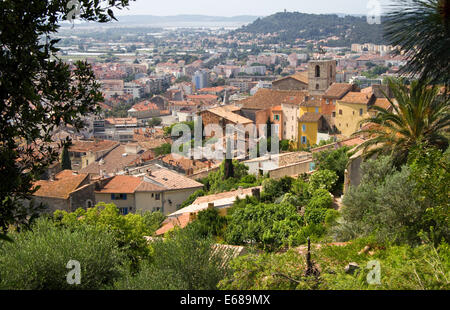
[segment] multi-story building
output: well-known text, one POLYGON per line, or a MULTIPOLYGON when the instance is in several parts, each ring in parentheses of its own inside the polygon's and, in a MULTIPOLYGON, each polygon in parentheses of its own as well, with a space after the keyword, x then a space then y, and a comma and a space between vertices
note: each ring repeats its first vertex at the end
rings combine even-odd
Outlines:
POLYGON ((196 71, 192 79, 192 82, 196 90, 208 87, 208 73, 204 71, 196 71))
POLYGON ((370 116, 368 111, 375 101, 375 97, 373 93, 353 92, 348 92, 341 100, 337 100, 334 120, 334 124, 337 129, 343 136, 350 137, 354 133, 361 128, 360 121, 370 116))
POLYGON ((311 60, 308 64, 308 89, 310 95, 323 95, 326 91, 336 80, 336 60, 311 60))

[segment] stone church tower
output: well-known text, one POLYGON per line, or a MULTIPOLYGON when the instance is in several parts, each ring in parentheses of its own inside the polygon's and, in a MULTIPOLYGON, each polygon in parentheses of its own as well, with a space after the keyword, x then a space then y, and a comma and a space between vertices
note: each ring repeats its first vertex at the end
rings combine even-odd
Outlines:
POLYGON ((310 95, 323 95, 330 85, 336 81, 336 60, 311 60, 308 64, 308 89, 310 95))

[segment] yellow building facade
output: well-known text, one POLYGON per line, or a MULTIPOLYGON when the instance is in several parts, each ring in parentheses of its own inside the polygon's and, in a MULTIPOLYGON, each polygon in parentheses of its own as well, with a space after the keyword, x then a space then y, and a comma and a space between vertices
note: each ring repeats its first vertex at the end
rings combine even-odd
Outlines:
POLYGON ((374 95, 355 92, 350 92, 342 99, 337 101, 336 106, 335 112, 332 117, 334 118, 334 124, 337 129, 342 136, 350 137, 354 133, 358 131, 361 127, 360 123, 361 121, 370 117, 368 110, 373 102, 374 95))
POLYGON ((319 128, 319 122, 322 117, 322 115, 318 113, 307 112, 302 115, 299 119, 299 132, 298 136, 299 138, 298 145, 299 149, 305 147, 311 146, 317 143, 317 140, 319 128))

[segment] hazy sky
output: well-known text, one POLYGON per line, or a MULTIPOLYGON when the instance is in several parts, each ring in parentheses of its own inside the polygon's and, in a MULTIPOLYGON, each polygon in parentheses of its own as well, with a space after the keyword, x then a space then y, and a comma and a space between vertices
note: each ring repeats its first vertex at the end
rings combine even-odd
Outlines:
POLYGON ((367 5, 369 1, 377 1, 384 5, 393 0, 161 0, 137 0, 131 3, 130 10, 123 10, 116 15, 153 15, 164 16, 184 14, 192 14, 222 16, 251 15, 264 16, 285 10, 296 11, 307 13, 336 13, 359 14, 367 14, 368 10, 367 5))

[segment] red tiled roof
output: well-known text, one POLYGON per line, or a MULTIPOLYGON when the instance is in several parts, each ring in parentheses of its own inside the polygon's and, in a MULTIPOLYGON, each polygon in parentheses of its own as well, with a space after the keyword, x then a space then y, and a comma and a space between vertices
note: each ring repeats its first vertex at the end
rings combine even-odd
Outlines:
POLYGON ((167 169, 159 169, 161 170, 152 171, 151 175, 148 176, 149 178, 165 187, 168 190, 182 189, 195 188, 202 188, 203 184, 172 171, 167 169))
POLYGON ((267 89, 262 88, 257 91, 255 95, 241 101, 240 102, 244 109, 248 109, 265 110, 272 107, 280 105, 284 102, 289 103, 295 103, 299 101, 307 95, 307 91, 291 91, 267 89), (300 98, 293 99, 298 96, 300 98), (287 101, 291 99, 294 100, 287 101))
POLYGON ((321 117, 322 119, 322 114, 317 113, 313 113, 309 112, 304 114, 299 118, 299 122, 317 122, 321 117))
POLYGON ((142 183, 142 179, 138 177, 131 176, 127 176, 123 175, 124 176, 115 176, 100 190, 96 193, 114 193, 129 194, 133 194, 141 183, 142 183))
POLYGON ((88 174, 75 174, 70 170, 64 170, 56 175, 54 181, 41 180, 34 183, 33 188, 40 186, 40 188, 32 195, 40 197, 48 197, 55 198, 68 199, 71 192, 75 191, 86 179, 88 176, 88 174))
POLYGON ((190 213, 185 213, 175 218, 170 218, 166 220, 162 227, 155 232, 156 237, 157 236, 162 235, 176 227, 184 228, 192 221, 192 217, 190 213))
POLYGON ((119 143, 114 141, 104 140, 102 141, 73 141, 72 144, 69 149, 72 152, 93 152, 104 151, 112 148, 118 145, 119 145, 119 143))
POLYGON ((324 95, 325 98, 334 99, 340 99, 345 95, 352 90, 353 86, 352 84, 342 83, 333 83, 326 91, 324 95))
POLYGON ((349 92, 340 101, 344 103, 359 104, 363 104, 367 105, 370 101, 373 95, 374 94, 370 94, 359 92, 349 92))
POLYGON ((149 101, 143 101, 135 105, 131 108, 137 111, 144 111, 153 110, 157 110, 159 109, 157 105, 149 101))

